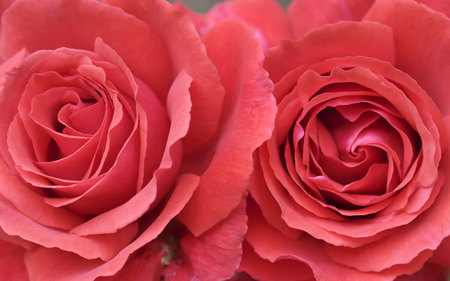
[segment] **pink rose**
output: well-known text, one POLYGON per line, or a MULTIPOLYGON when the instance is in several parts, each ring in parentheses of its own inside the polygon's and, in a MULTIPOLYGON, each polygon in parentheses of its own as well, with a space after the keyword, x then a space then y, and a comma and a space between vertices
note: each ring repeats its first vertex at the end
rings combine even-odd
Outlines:
POLYGON ((217 25, 200 38, 191 22, 164 0, 107 1, 81 0, 18 0, 3 15, 0 52, 3 63, 0 67, 0 214, 0 280, 93 280, 100 276, 110 280, 177 280, 183 278, 207 280, 226 279, 232 277, 240 262, 243 238, 246 228, 245 199, 249 177, 253 169, 252 152, 271 134, 276 108, 271 93, 273 86, 262 67, 262 50, 252 31, 240 23, 230 22, 217 25), (229 43, 230 34, 237 40, 229 43))
POLYGON ((240 269, 258 280, 390 280, 419 271, 428 260, 450 267, 448 256, 450 228, 450 187, 448 179, 450 172, 449 130, 450 20, 446 15, 431 8, 450 13, 448 1, 425 1, 430 7, 408 0, 348 1, 318 1, 294 0, 287 11, 294 40, 286 40, 266 52, 265 67, 275 85, 274 94, 279 106, 272 138, 262 145, 255 154, 256 170, 252 177, 248 207, 249 225, 240 269))

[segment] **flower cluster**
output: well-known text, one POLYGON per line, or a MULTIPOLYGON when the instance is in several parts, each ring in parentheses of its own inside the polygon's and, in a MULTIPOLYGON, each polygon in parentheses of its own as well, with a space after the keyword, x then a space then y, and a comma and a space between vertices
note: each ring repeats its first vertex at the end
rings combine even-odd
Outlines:
POLYGON ((286 10, 274 0, 232 0, 221 2, 202 15, 179 3, 172 4, 164 0, 0 0, 1 25, 0 40, 0 280, 27 281, 152 280, 369 281, 447 281, 450 265, 450 63, 450 0, 293 0, 286 10))

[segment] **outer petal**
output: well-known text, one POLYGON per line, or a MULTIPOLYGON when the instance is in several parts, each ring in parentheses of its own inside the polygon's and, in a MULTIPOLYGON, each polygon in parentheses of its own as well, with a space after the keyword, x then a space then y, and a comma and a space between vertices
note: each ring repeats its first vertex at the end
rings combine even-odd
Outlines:
POLYGON ((272 281, 270 280, 285 281, 314 280, 311 269, 303 263, 293 260, 280 260, 273 263, 258 256, 253 249, 248 243, 244 243, 244 252, 241 264, 239 270, 245 271, 257 280, 262 281, 272 281))
POLYGON ((26 250, 16 245, 0 240, 0 280, 17 281, 28 281, 28 276, 24 261, 24 257, 26 250))
POLYGON ((246 236, 246 239, 260 257, 264 258, 274 263, 281 260, 292 260, 304 263, 311 267, 317 281, 346 281, 350 280, 357 281, 391 281, 397 276, 404 273, 411 274, 421 268, 425 262, 429 257, 430 252, 421 253, 417 258, 407 265, 397 265, 381 272, 362 272, 350 267, 345 266, 335 262, 326 255, 323 242, 305 235, 296 240, 286 237, 269 226, 264 220, 258 211, 249 211, 249 230, 246 236))
POLYGON ((3 86, 5 79, 4 74, 16 67, 20 65, 29 53, 24 49, 22 49, 14 55, 0 65, 0 86, 3 86))
POLYGON ((217 24, 222 21, 231 19, 242 20, 251 27, 255 29, 256 35, 262 43, 264 48, 273 46, 278 44, 281 40, 285 39, 292 38, 288 19, 284 10, 275 0, 235 0, 233 1, 225 1, 216 5, 205 15, 198 14, 192 11, 181 3, 176 3, 177 8, 190 17, 200 34, 203 34, 212 28, 217 24))
POLYGON ((118 6, 142 20, 155 30, 170 55, 171 62, 175 74, 181 71, 185 71, 194 79, 190 90, 193 107, 191 112, 192 118, 189 132, 184 141, 184 148, 187 153, 198 151, 214 137, 218 128, 224 93, 216 69, 207 56, 205 49, 193 24, 180 12, 173 7, 167 1, 161 0, 154 0, 148 1, 140 0, 136 1, 118 0, 108 0, 107 3, 118 6))
POLYGON ((270 78, 276 83, 290 71, 302 65, 315 62, 329 58, 360 55, 376 58, 394 63, 395 61, 395 49, 392 31, 386 26, 376 23, 345 22, 341 22, 314 30, 309 33, 299 41, 292 41, 286 40, 276 47, 267 52, 266 59, 264 66, 270 74, 270 78))
POLYGON ((310 30, 331 23, 343 20, 360 20, 368 10, 374 1, 375 0, 317 0, 313 1, 305 0, 293 0, 290 5, 288 10, 294 36, 294 38, 299 39, 305 35, 310 30))
POLYGON ((436 250, 432 258, 431 257, 431 261, 435 263, 440 264, 449 268, 450 268, 450 260, 448 257, 448 253, 450 253, 450 237, 447 237, 436 250))
POLYGON ((129 259, 122 269, 115 275, 110 277, 106 277, 98 278, 98 281, 113 281, 154 281, 159 280, 162 275, 163 265, 161 261, 166 253, 162 248, 157 242, 151 242, 139 250, 131 257, 129 259))
MULTIPOLYGON (((22 182, 17 177, 6 164, 3 159, 0 158, 0 180, 2 184, 0 186, 0 192, 2 195, 1 199, 5 198, 14 204, 15 210, 25 214, 33 220, 54 228, 69 229, 81 223, 83 220, 80 216, 75 215, 64 209, 57 209, 46 204, 42 198, 22 182)), ((0 217, 4 216, 2 210, 0 217)))
MULTIPOLYGON (((241 23, 229 21, 217 26, 204 36, 204 41, 211 59, 217 66, 227 93, 224 105, 220 136, 217 146, 213 148, 214 157, 207 170, 203 175, 198 189, 189 203, 180 215, 179 218, 196 237, 229 215, 231 211, 240 203, 241 199, 247 188, 247 182, 253 169, 252 152, 265 140, 269 137, 272 131, 276 108, 274 100, 270 93, 272 89, 272 85, 262 67, 262 51, 258 42, 252 35, 251 31, 241 23), (231 36, 235 39, 230 41, 231 36)), ((193 166, 198 165, 198 158, 192 158, 193 166)))
POLYGON ((443 267, 431 263, 427 263, 419 271, 411 275, 404 275, 400 276, 393 281, 448 281, 447 276, 448 268, 447 270, 443 267))
POLYGON ((281 6, 275 0, 237 0, 235 1, 230 1, 228 5, 231 10, 242 19, 251 26, 256 28, 261 31, 269 46, 277 45, 281 40, 291 38, 291 33, 287 17, 281 6))
POLYGON ((143 246, 157 237, 172 219, 176 216, 189 200, 198 184, 199 177, 192 175, 185 175, 181 177, 177 186, 168 200, 164 209, 144 232, 130 244, 122 249, 119 253, 107 262, 103 262, 99 259, 91 260, 84 259, 74 254, 56 249, 40 248, 28 254, 26 258, 26 262, 29 273, 33 278, 32 281, 36 280, 75 281, 89 281, 94 280, 100 276, 111 276, 117 273, 124 265, 130 255, 143 246), (50 275, 52 279, 48 279, 50 275))
MULTIPOLYGON (((3 14, 15 0, 3 0, 5 1, 0 1, 0 18, 1 18, 3 14)), ((0 24, 1 26, 1 22, 0 20, 0 24)), ((0 33, 1 35, 1 31, 0 33)))
POLYGON ((223 280, 231 278, 238 267, 241 259, 242 251, 242 244, 247 228, 247 218, 245 210, 246 205, 244 200, 230 215, 229 217, 197 238, 190 234, 184 237, 181 241, 181 247, 192 265, 194 274, 202 280, 223 280))
POLYGON ((441 0, 416 0, 420 3, 422 3, 426 5, 432 9, 436 11, 442 12, 448 16, 446 17, 450 17, 450 3, 449 1, 441 0))
POLYGON ((95 1, 83 0, 79 1, 63 0, 40 0, 22 1, 18 0, 4 15, 3 20, 0 54, 4 60, 23 48, 31 52, 42 49, 54 49, 61 46, 79 49, 93 50, 95 38, 100 37, 118 53, 129 67, 135 76, 139 77, 144 81, 164 100, 164 95, 168 90, 172 76, 169 56, 156 32, 144 23, 116 8, 95 1))
POLYGON ((118 231, 117 233, 86 237, 80 237, 73 234, 69 234, 64 231, 60 231, 56 229, 47 228, 37 223, 16 210, 11 206, 9 202, 0 197, 0 223, 5 233, 12 236, 18 236, 24 239, 46 247, 56 247, 70 252, 74 252, 83 257, 89 259, 100 259, 107 260, 116 254, 132 240, 137 231, 137 225, 135 224, 118 231))
POLYGON ((372 8, 366 16, 365 20, 377 21, 391 27, 394 31, 395 43, 397 58, 396 66, 410 75, 420 84, 433 99, 444 115, 450 114, 450 104, 448 101, 448 90, 450 87, 450 79, 442 78, 450 76, 450 28, 450 19, 440 13, 436 13, 422 5, 406 0, 380 0, 375 3, 372 8))
POLYGON ((16 0, 4 0, 0 2, 0 17, 4 12, 4 11, 16 0))

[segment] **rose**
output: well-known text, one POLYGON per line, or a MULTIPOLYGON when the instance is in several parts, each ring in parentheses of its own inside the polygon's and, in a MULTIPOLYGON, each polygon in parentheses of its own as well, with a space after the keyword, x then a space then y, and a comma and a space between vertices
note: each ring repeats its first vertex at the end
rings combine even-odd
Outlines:
POLYGON ((433 256, 432 261, 448 266, 448 242, 441 243, 450 233, 450 203, 448 134, 450 106, 448 99, 448 87, 450 39, 450 21, 445 15, 413 1, 399 0, 358 1, 297 1, 292 3, 288 11, 294 36, 299 41, 287 40, 266 52, 265 67, 275 85, 274 94, 279 105, 273 137, 260 147, 255 155, 256 169, 249 188, 251 197, 248 208, 249 226, 240 270, 259 280, 392 280, 399 276, 416 272, 433 256))
POLYGON ((0 111, 0 279, 39 280, 93 280, 101 276, 116 280, 192 279, 213 280, 230 278, 238 266, 242 250, 241 246, 246 227, 245 203, 246 187, 252 168, 252 151, 270 136, 276 108, 271 92, 273 86, 262 67, 262 52, 251 31, 240 23, 228 22, 217 26, 200 38, 189 20, 164 0, 138 1, 43 0, 18 0, 3 14, 0 52, 4 62, 1 66, 0 111), (224 44, 231 33, 238 40, 224 44))

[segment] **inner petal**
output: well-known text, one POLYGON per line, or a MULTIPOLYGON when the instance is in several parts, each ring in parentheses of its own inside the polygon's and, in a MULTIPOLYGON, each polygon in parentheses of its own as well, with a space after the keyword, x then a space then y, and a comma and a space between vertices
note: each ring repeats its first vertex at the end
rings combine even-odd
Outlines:
POLYGON ((97 102, 96 100, 81 100, 76 104, 68 104, 61 108, 60 112, 58 114, 58 121, 66 127, 62 131, 67 134, 71 134, 75 131, 88 135, 92 135, 99 129, 104 117, 105 111, 105 103, 101 100, 97 102))

